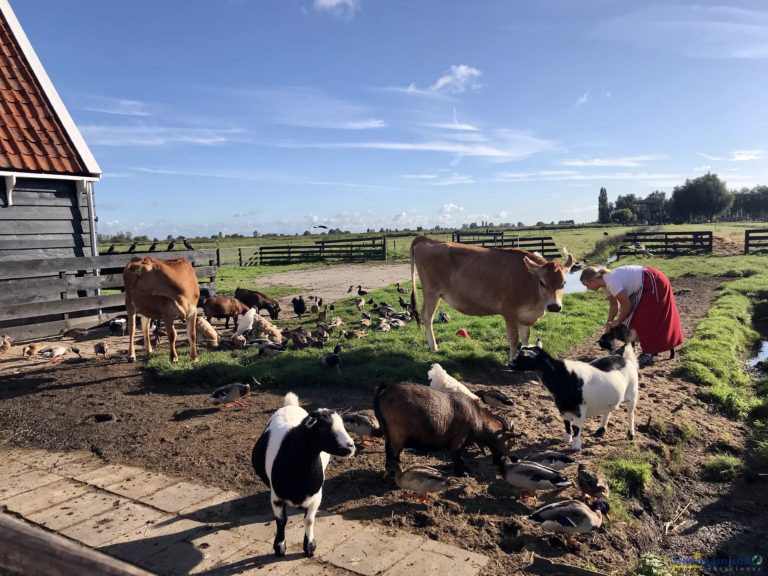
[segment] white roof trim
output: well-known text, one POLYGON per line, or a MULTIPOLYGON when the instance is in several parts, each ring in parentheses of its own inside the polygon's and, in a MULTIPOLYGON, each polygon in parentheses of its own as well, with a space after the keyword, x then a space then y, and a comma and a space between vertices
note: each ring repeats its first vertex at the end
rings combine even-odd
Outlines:
POLYGON ((57 92, 15 15, 8 0, 0 0, 0 8, 32 70, 63 126, 67 134, 84 163, 89 173, 100 176, 102 172, 99 166, 57 92))
POLYGON ((11 176, 18 178, 34 178, 60 180, 84 181, 89 182, 95 182, 100 180, 101 176, 88 176, 70 175, 33 172, 23 172, 0 170, 0 177, 11 176))

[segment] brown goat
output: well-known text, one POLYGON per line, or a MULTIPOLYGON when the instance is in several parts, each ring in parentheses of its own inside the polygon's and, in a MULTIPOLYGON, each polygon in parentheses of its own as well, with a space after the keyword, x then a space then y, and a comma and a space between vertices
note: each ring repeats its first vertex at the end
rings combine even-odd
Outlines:
POLYGON ((223 296, 215 296, 206 300, 203 304, 203 309, 205 317, 209 321, 214 318, 218 319, 225 318, 225 328, 228 328, 230 317, 233 321, 236 328, 239 315, 244 314, 250 310, 248 306, 234 298, 223 296))
POLYGON ((494 463, 498 464, 502 455, 509 451, 513 435, 505 421, 462 394, 442 392, 420 384, 408 383, 399 383, 392 385, 383 385, 379 387, 374 398, 374 410, 386 439, 386 474, 398 467, 402 450, 408 448, 427 450, 450 450, 453 462, 455 474, 459 476, 466 475, 462 452, 468 442, 491 449, 494 463))

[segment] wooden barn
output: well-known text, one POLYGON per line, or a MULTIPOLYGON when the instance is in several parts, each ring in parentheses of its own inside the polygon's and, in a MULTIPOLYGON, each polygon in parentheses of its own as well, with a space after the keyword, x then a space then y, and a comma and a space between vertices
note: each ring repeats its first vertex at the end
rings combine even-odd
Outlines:
POLYGON ((97 255, 93 184, 100 178, 101 170, 56 91, 7 0, 0 1, 0 262, 97 255))

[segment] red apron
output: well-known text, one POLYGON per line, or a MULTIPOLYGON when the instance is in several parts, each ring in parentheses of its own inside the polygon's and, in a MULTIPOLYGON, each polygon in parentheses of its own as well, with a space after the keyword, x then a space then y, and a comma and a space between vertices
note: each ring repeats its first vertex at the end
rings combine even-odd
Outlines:
POLYGON ((653 354, 670 350, 682 344, 684 340, 681 324, 672 289, 669 281, 663 273, 652 267, 645 265, 643 275, 643 290, 642 295, 631 320, 630 327, 636 331, 643 352, 653 354))

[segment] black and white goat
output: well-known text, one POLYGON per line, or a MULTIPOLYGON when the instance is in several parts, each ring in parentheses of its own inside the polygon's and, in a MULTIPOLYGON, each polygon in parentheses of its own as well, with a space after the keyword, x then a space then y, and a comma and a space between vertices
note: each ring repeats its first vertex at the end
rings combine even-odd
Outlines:
POLYGON ((604 436, 610 414, 623 402, 627 401, 629 429, 628 438, 634 439, 634 413, 638 398, 638 361, 632 345, 627 344, 615 353, 598 359, 590 363, 572 360, 560 360, 553 357, 538 346, 521 348, 518 354, 510 363, 510 369, 522 371, 534 371, 552 396, 564 422, 565 430, 563 442, 570 443, 570 449, 578 451, 582 446, 582 433, 585 419, 596 416, 603 416, 601 424, 595 435, 604 436))
POLYGON ((264 431, 255 444, 252 454, 252 464, 259 477, 271 490, 271 503, 276 522, 277 531, 274 542, 274 551, 278 557, 286 554, 285 531, 287 520, 287 504, 305 510, 304 521, 305 532, 303 549, 306 556, 313 556, 316 546, 314 535, 314 518, 321 504, 324 475, 331 454, 339 456, 352 456, 355 451, 354 442, 345 430, 340 416, 331 410, 321 409, 310 414, 299 406, 299 398, 290 391, 285 397, 283 406, 272 415, 264 431))

